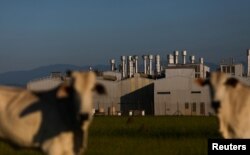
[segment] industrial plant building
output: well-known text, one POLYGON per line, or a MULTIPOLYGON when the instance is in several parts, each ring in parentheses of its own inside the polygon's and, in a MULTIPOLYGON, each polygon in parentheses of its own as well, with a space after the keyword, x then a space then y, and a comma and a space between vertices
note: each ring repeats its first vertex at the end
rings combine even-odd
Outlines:
POLYGON ((143 71, 139 73, 138 66, 139 56, 121 56, 121 64, 119 70, 115 70, 116 66, 114 58, 110 60, 111 67, 111 71, 103 72, 102 76, 98 77, 98 82, 104 84, 108 91, 108 97, 95 97, 94 99, 95 107, 108 114, 114 114, 120 113, 126 115, 131 114, 139 114, 144 111, 146 115, 208 115, 213 112, 210 108, 209 92, 207 88, 199 87, 195 82, 195 78, 206 78, 206 73, 209 72, 209 67, 204 64, 204 59, 201 57, 197 63, 194 55, 190 56, 190 62, 187 61, 187 51, 183 50, 181 54, 182 58, 180 62, 179 52, 175 51, 167 56, 168 63, 164 65, 162 64, 160 55, 142 55, 143 65, 143 71), (117 112, 115 113, 115 108, 117 112))
POLYGON ((233 76, 237 76, 242 77, 243 75, 244 70, 243 65, 244 64, 239 63, 235 63, 233 58, 232 57, 231 61, 226 62, 226 61, 223 60, 220 65, 220 69, 219 67, 220 72, 226 73, 231 75, 233 76))
MULTIPOLYGON (((205 63, 203 58, 196 60, 194 54, 188 57, 186 49, 182 52, 176 51, 167 55, 167 64, 162 64, 160 55, 145 55, 141 56, 142 60, 143 69, 139 71, 140 61, 140 56, 121 56, 118 66, 115 59, 110 59, 110 71, 106 71, 98 74, 97 81, 105 86, 107 90, 107 95, 105 96, 94 95, 94 107, 97 115, 177 115, 198 115, 207 116, 214 113, 210 105, 210 96, 208 88, 198 86, 195 81, 196 78, 206 78, 211 69, 205 63)), ((48 89, 59 84, 65 80, 64 75, 58 75, 56 76, 52 74, 51 76, 46 78, 32 81, 27 84, 28 89, 33 90, 48 89)), ((232 62, 228 64, 224 63, 219 66, 218 70, 241 78, 241 80, 246 83, 250 82, 248 78, 243 77, 243 65, 232 62)), ((247 51, 248 60, 250 61, 250 50, 247 51)), ((248 70, 247 74, 249 75, 250 71, 248 70)))

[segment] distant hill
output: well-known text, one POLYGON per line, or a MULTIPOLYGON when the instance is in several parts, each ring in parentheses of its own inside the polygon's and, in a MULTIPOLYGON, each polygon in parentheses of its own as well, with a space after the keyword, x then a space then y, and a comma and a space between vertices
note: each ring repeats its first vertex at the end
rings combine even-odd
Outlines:
MULTIPOLYGON (((0 85, 4 85, 19 86, 26 86, 27 82, 34 79, 39 78, 46 76, 47 76, 52 72, 60 72, 64 73, 68 70, 88 70, 89 68, 89 66, 79 66, 67 64, 54 64, 56 65, 51 65, 39 67, 31 70, 21 71, 14 71, 2 73, 0 73, 0 85)), ((109 66, 103 65, 96 65, 92 67, 94 68, 93 69, 104 71, 109 69, 109 66)))

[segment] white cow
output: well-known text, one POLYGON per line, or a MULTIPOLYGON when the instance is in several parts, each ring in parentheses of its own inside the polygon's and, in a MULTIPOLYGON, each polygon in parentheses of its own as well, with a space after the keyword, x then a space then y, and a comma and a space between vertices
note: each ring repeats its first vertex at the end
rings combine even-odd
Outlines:
POLYGON ((71 82, 65 83, 50 91, 44 92, 33 92, 20 88, 6 87, 0 86, 0 137, 18 146, 25 147, 36 147, 41 149, 45 153, 49 155, 78 155, 83 153, 87 146, 88 129, 92 119, 92 97, 93 89, 100 93, 104 93, 105 89, 100 85, 96 84, 96 78, 94 72, 71 72, 71 82))
POLYGON ((235 78, 223 73, 215 72, 210 74, 210 78, 206 80, 199 79, 198 82, 202 85, 209 85, 210 89, 210 93, 212 102, 212 106, 217 114, 220 124, 220 132, 224 138, 250 138, 250 87, 242 83, 235 78))

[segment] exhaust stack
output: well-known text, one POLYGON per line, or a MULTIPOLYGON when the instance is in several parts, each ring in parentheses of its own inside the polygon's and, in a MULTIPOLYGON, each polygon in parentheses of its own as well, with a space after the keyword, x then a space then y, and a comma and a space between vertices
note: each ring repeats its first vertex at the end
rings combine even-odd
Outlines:
POLYGON ((136 55, 133 57, 134 61, 134 73, 138 73, 138 56, 136 55))
POLYGON ((132 56, 128 56, 128 70, 127 68, 128 73, 127 74, 129 78, 133 76, 133 63, 132 56))
POLYGON ((201 57, 199 60, 200 64, 204 64, 204 58, 201 57))
POLYGON ((152 75, 152 67, 153 55, 149 55, 149 75, 152 75))
POLYGON ((172 54, 169 54, 168 56, 167 54, 168 64, 172 65, 173 63, 174 65, 174 56, 172 54))
POLYGON ((143 55, 142 57, 144 62, 144 74, 147 74, 147 62, 148 56, 147 55, 143 55))
POLYGON ((111 67, 111 71, 115 71, 115 59, 111 59, 110 61, 111 67))
POLYGON ((191 64, 194 64, 195 62, 195 56, 193 54, 191 57, 190 55, 190 60, 191 64))
POLYGON ((178 58, 179 52, 178 51, 174 51, 174 64, 178 64, 178 58))
POLYGON ((159 75, 161 71, 160 60, 160 55, 156 55, 155 58, 155 64, 156 74, 159 75))
POLYGON ((187 51, 185 50, 182 51, 182 57, 183 55, 182 60, 183 61, 182 64, 186 64, 186 59, 187 51))
POLYGON ((126 76, 126 57, 125 56, 121 56, 122 68, 122 78, 125 78, 126 76))

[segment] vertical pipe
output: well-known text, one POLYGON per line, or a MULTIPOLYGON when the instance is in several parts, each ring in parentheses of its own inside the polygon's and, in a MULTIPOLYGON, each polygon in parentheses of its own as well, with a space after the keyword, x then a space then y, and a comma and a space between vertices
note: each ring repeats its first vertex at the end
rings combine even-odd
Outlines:
POLYGON ((125 78, 126 76, 125 72, 126 74, 126 63, 125 65, 126 57, 125 56, 121 56, 122 66, 122 78, 125 78))
POLYGON ((134 57, 134 64, 135 68, 134 73, 138 73, 138 56, 136 54, 134 57))
POLYGON ((186 64, 186 59, 187 51, 185 50, 184 49, 182 53, 183 59, 182 57, 183 62, 181 63, 186 64))
POLYGON ((127 69, 127 74, 129 78, 133 76, 133 65, 132 56, 128 56, 127 69))
POLYGON ((110 60, 111 67, 111 71, 114 71, 115 69, 115 60, 113 59, 110 60))
POLYGON ((160 55, 156 55, 155 58, 155 66, 156 74, 159 75, 161 71, 160 60, 160 55))
POLYGON ((178 64, 178 58, 179 52, 178 51, 174 51, 174 64, 178 64))
POLYGON ((200 64, 204 64, 204 59, 201 57, 199 60, 200 64))
POLYGON ((144 65, 144 74, 147 74, 147 60, 148 56, 146 55, 141 56, 143 57, 144 65))
POLYGON ((152 75, 152 65, 153 55, 149 55, 149 75, 152 75))
POLYGON ((195 56, 193 54, 191 57, 190 55, 190 60, 191 64, 194 64, 195 62, 195 56))

